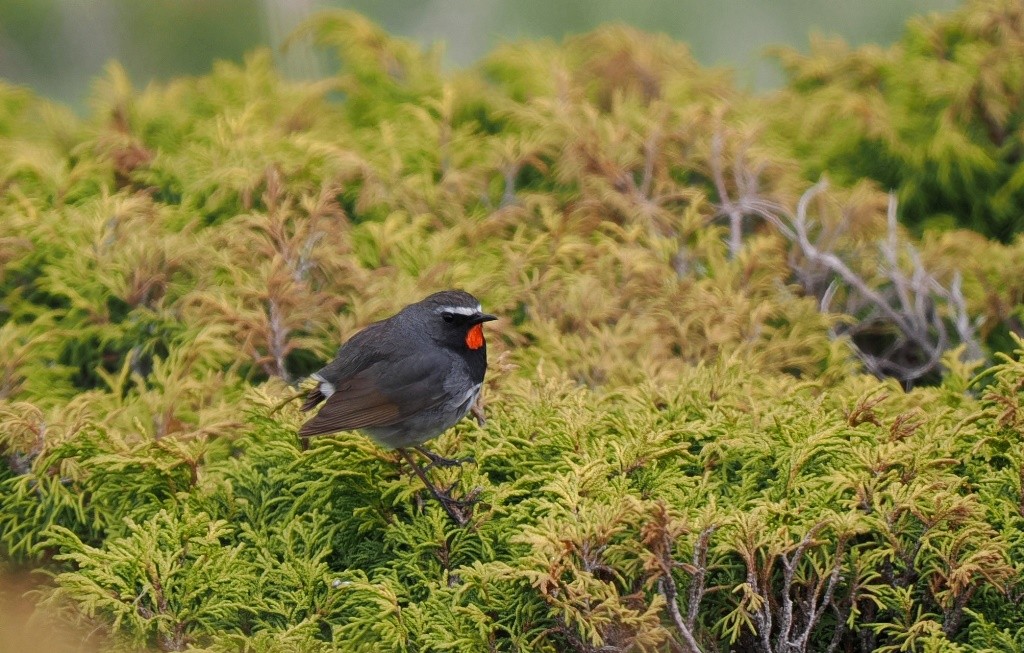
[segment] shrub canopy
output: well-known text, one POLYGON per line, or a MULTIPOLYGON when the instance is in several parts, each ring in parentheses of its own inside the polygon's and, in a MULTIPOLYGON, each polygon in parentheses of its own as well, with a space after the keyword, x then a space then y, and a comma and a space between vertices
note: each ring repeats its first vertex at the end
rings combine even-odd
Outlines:
MULTIPOLYGON (((791 82, 773 97, 750 96, 667 38, 613 25, 566 41, 504 44, 470 71, 442 74, 436 57, 346 11, 321 15, 296 35, 338 50, 339 74, 321 82, 283 81, 264 51, 201 76, 135 90, 116 64, 97 82, 91 115, 80 119, 20 88, 0 90, 0 508, 0 548, 7 579, 32 568, 52 575, 31 597, 40 607, 24 638, 68 630, 96 650, 325 651, 1024 650, 1024 623, 1018 607, 1022 567, 1021 340, 1021 241, 1015 239, 1018 62, 1019 6, 975 1, 955 14, 912 23, 902 44, 886 52, 823 47, 806 56, 782 55, 791 82), (458 496, 479 495, 468 527, 453 525, 396 456, 354 433, 321 438, 304 451, 294 435, 303 418, 294 404, 273 410, 355 330, 443 287, 464 287, 503 319, 486 325, 491 351, 485 428, 464 422, 433 443, 441 453, 475 457, 477 464, 430 473, 458 496), (917 386, 867 375, 863 355, 905 345, 909 334, 883 315, 882 305, 926 317, 920 336, 942 342, 933 374, 917 386), (930 231, 916 241, 888 215, 890 187, 913 230, 942 222, 978 230, 930 231), (788 231, 801 215, 810 231, 805 243, 788 231)), ((13 579, 0 587, 0 608, 25 592, 13 579)), ((0 621, 1 638, 23 630, 0 621)))

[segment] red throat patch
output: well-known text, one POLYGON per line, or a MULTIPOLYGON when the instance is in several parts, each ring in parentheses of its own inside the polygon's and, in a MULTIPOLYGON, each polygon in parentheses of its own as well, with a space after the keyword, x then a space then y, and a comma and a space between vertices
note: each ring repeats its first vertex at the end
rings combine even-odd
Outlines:
POLYGON ((469 329, 466 336, 465 341, 469 349, 474 350, 479 349, 484 346, 485 343, 482 324, 476 324, 469 329))

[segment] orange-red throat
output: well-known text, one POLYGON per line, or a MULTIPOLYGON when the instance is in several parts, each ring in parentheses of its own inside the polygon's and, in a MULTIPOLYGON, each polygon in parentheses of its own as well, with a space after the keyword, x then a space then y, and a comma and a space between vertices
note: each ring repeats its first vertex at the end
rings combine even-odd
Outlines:
POLYGON ((485 343, 482 324, 475 324, 467 332, 465 340, 467 347, 472 350, 480 349, 485 343))

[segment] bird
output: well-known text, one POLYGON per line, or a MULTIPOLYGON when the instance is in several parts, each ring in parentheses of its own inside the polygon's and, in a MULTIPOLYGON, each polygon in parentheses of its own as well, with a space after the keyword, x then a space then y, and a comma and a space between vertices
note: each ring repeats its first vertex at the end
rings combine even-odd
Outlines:
POLYGON ((486 343, 482 324, 498 318, 482 311, 480 302, 468 292, 453 289, 437 292, 400 310, 397 314, 367 326, 344 343, 333 360, 309 377, 315 382, 301 408, 305 413, 319 407, 318 412, 298 429, 300 438, 353 430, 362 432, 384 448, 395 449, 410 465, 452 519, 464 526, 467 518, 457 501, 435 487, 407 450, 414 449, 430 460, 429 466, 455 466, 467 461, 445 458, 425 448, 424 443, 453 427, 477 405, 487 368, 486 343))

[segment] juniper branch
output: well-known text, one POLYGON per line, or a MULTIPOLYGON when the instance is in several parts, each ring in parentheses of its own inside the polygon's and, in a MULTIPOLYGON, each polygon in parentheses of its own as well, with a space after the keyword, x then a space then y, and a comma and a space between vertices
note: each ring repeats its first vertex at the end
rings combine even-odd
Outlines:
POLYGON ((695 544, 692 559, 692 563, 694 570, 689 588, 688 607, 685 623, 691 632, 695 627, 700 605, 706 590, 705 580, 707 572, 706 563, 708 550, 712 534, 717 530, 717 526, 712 525, 704 528, 701 532, 695 544))
POLYGON ((691 653, 702 653, 700 648, 692 633, 692 628, 687 625, 680 612, 678 604, 678 590, 672 573, 662 575, 658 582, 658 589, 665 599, 668 610, 677 631, 685 644, 687 650, 691 653))

